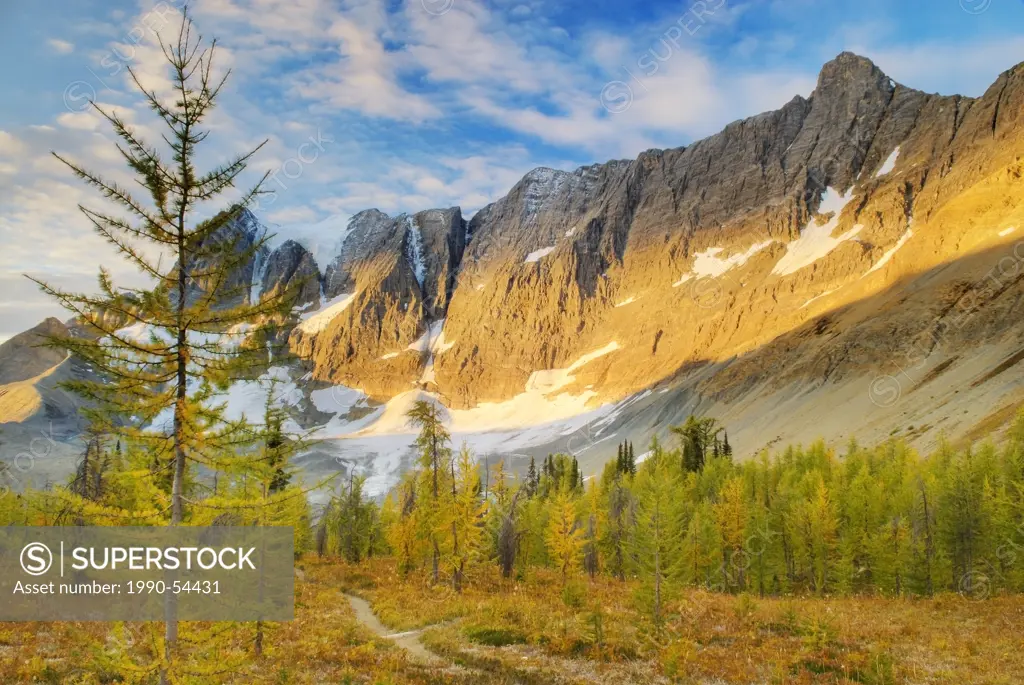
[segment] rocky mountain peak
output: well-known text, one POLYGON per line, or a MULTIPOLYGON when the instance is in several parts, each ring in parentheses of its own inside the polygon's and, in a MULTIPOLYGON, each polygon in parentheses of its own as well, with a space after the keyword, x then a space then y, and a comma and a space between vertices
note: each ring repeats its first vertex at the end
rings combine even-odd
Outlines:
POLYGON ((889 78, 868 58, 847 51, 840 53, 837 57, 823 65, 819 73, 816 91, 829 91, 835 88, 852 87, 882 83, 888 84, 889 78))
POLYGON ((0 345, 0 385, 30 379, 52 367, 63 360, 66 355, 61 351, 44 346, 49 336, 62 336, 68 334, 68 328, 59 320, 53 317, 49 317, 34 327, 14 336, 0 345))

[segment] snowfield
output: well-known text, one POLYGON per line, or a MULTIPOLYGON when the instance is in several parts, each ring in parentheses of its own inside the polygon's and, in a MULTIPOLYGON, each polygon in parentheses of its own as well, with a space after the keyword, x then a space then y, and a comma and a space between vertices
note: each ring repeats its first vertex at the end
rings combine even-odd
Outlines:
POLYGON ((350 294, 342 294, 322 304, 318 310, 302 314, 300 322, 297 327, 301 332, 312 335, 319 333, 326 329, 330 324, 332 320, 345 311, 358 294, 358 291, 350 294))
POLYGON ((691 271, 685 274, 672 285, 677 287, 692 279, 711 278, 719 277, 732 269, 743 265, 752 257, 772 244, 774 240, 767 240, 750 246, 746 251, 733 254, 725 258, 718 256, 725 251, 723 247, 712 247, 694 254, 694 262, 691 271))
POLYGON ((551 246, 540 249, 528 254, 524 260, 524 263, 535 263, 544 257, 550 254, 554 251, 555 247, 551 246))
MULTIPOLYGON (((576 396, 565 390, 575 381, 575 373, 588 364, 621 348, 615 341, 580 357, 566 368, 535 371, 530 377, 522 393, 504 402, 486 403, 465 410, 445 409, 445 423, 452 435, 452 443, 456 448, 465 442, 480 458, 493 452, 513 456, 517 451, 572 436, 580 448, 611 438, 602 433, 624 407, 651 394, 649 390, 622 401, 595 407, 588 406, 597 393, 589 389, 576 396)), ((416 431, 405 416, 417 400, 441 401, 436 394, 420 389, 413 389, 382 404, 375 403, 360 390, 339 385, 312 391, 308 400, 319 411, 331 417, 309 436, 319 442, 315 449, 335 456, 335 460, 368 476, 367 489, 371 495, 382 495, 396 482, 412 456, 412 445, 416 431)), ((275 395, 275 405, 301 406, 302 392, 282 368, 274 368, 258 381, 235 382, 224 395, 229 415, 236 418, 244 414, 251 420, 261 420, 270 376, 279 381, 275 395)), ((440 327, 436 325, 429 350, 439 348, 440 327)), ((289 423, 288 430, 300 433, 298 426, 289 423)))
POLYGON ((833 213, 832 218, 823 225, 818 225, 814 218, 801 232, 799 238, 788 244, 786 253, 773 268, 772 273, 783 276, 792 274, 826 256, 843 242, 853 239, 864 227, 859 223, 844 234, 834 238, 832 234, 839 224, 839 218, 843 209, 853 198, 852 190, 844 195, 828 187, 820 204, 819 214, 833 213))
POLYGON ((883 164, 883 165, 876 174, 876 178, 887 175, 894 170, 900 153, 900 148, 898 145, 883 164))

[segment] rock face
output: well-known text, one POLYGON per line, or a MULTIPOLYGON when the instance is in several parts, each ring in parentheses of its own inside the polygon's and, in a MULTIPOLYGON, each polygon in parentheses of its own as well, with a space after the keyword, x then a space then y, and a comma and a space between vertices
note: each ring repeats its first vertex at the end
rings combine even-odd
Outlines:
POLYGON ((0 345, 0 385, 27 380, 39 375, 63 361, 66 355, 62 351, 42 346, 46 341, 48 336, 68 335, 68 328, 57 319, 50 317, 33 328, 14 336, 0 345))
POLYGON ((234 217, 206 239, 206 244, 199 248, 208 255, 190 261, 188 268, 190 284, 186 292, 186 301, 193 302, 216 288, 215 298, 218 306, 230 307, 249 301, 257 265, 267 258, 266 248, 257 244, 265 236, 265 230, 254 215, 248 209, 242 208, 234 217), (219 253, 234 254, 235 262, 228 271, 228 277, 218 284, 212 273, 212 263, 219 262, 224 258, 219 253))
POLYGON ((257 268, 261 275, 259 282, 259 292, 251 294, 251 299, 258 299, 265 296, 272 297, 284 291, 294 289, 296 293, 295 306, 306 307, 319 301, 321 290, 319 269, 311 254, 297 242, 288 240, 270 253, 265 262, 257 268))
MULTIPOLYGON (((392 217, 372 208, 353 217, 321 272, 308 250, 292 240, 239 266, 233 282, 251 300, 292 284, 303 283, 289 342, 316 381, 350 386, 382 401, 415 389, 432 391, 454 410, 502 402, 546 387, 600 404, 622 402, 603 427, 640 443, 691 413, 711 413, 725 422, 738 455, 784 441, 858 438, 875 441, 896 433, 925 444, 945 434, 967 437, 999 427, 1024 397, 1024 244, 1015 242, 1024 236, 1024 64, 1004 72, 981 98, 930 95, 896 83, 865 59, 846 52, 824 66, 812 95, 742 121, 685 148, 647 151, 634 160, 611 161, 568 172, 536 168, 500 199, 466 221, 457 207, 392 217)), ((251 246, 263 228, 245 212, 224 237, 251 246)))
POLYGON ((426 338, 431 325, 444 319, 455 284, 455 278, 466 244, 466 225, 458 208, 429 210, 410 216, 403 215, 393 218, 375 209, 362 212, 352 218, 342 248, 324 272, 325 307, 336 313, 325 321, 323 312, 314 315, 316 323, 300 323, 293 332, 291 340, 293 351, 312 362, 314 378, 357 387, 381 399, 406 391, 422 378, 430 357, 426 338))
MULTIPOLYGON (((982 98, 930 95, 895 83, 868 60, 846 52, 824 66, 812 96, 795 98, 781 109, 730 124, 722 132, 684 148, 648 151, 633 161, 614 161, 566 172, 540 168, 528 173, 505 197, 479 211, 465 226, 457 210, 433 211, 393 219, 373 209, 355 217, 342 251, 325 272, 325 297, 354 294, 352 303, 316 334, 293 333, 294 349, 312 361, 314 378, 358 387, 383 400, 425 381, 454 409, 504 401, 522 392, 534 371, 569 367, 592 352, 614 345, 614 351, 579 365, 566 392, 597 391, 596 402, 618 400, 659 384, 687 381, 698 395, 739 401, 755 380, 770 372, 773 385, 799 377, 819 385, 859 377, 883 367, 906 337, 926 331, 959 286, 936 278, 914 283, 933 268, 952 278, 976 251, 997 248, 1020 218, 1020 161, 1024 148, 1024 68, 1006 71, 982 98), (881 293, 913 287, 916 307, 878 311, 846 304, 877 301, 881 293), (425 354, 423 344, 404 349, 442 319, 444 344, 425 354), (717 369, 698 383, 688 375, 695 368, 717 369), (787 363, 819 347, 811 364, 787 363)), ((969 331, 935 346, 978 343, 969 331)), ((1018 336, 1017 324, 1006 321, 1001 332, 1018 336)))

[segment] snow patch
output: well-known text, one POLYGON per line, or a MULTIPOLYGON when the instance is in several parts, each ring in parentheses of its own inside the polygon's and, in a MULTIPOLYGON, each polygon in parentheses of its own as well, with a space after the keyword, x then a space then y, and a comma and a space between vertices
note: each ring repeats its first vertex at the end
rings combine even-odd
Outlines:
POLYGON ((820 294, 807 300, 799 309, 802 309, 808 306, 815 301, 825 297, 836 291, 834 290, 828 290, 820 294))
POLYGON ((886 160, 876 174, 876 178, 889 174, 895 168, 900 152, 900 148, 898 145, 886 160))
POLYGON ((156 330, 155 328, 142 322, 137 322, 129 326, 118 329, 115 333, 119 338, 141 344, 147 344, 151 341, 152 335, 156 330))
POLYGON ((998 237, 1004 237, 1011 234, 1016 231, 1016 227, 1009 227, 1004 229, 998 233, 998 237))
POLYGON ((407 245, 407 252, 406 256, 418 284, 422 288, 426 274, 426 266, 423 253, 423 244, 422 235, 420 229, 410 217, 406 218, 408 240, 407 245))
POLYGON ((304 333, 313 335, 321 332, 329 326, 332 320, 345 311, 355 298, 358 292, 348 294, 341 294, 325 303, 316 311, 303 314, 297 328, 304 333))
POLYGON ((906 232, 902 235, 895 245, 886 252, 875 265, 872 266, 865 274, 865 276, 875 271, 880 269, 888 263, 899 249, 912 237, 913 231, 908 228, 906 232))
POLYGON ((397 353, 390 353, 383 355, 378 359, 382 360, 387 360, 395 358, 399 356, 399 353, 395 352, 397 353))
POLYGON ((294 240, 310 253, 322 273, 340 252, 346 239, 353 228, 349 216, 335 215, 318 222, 290 224, 286 226, 268 225, 269 233, 273 234, 267 242, 266 247, 272 251, 288 240, 294 240))
POLYGON ((733 254, 727 258, 721 258, 717 256, 723 252, 723 248, 713 247, 694 255, 693 273, 699 278, 710 277, 719 277, 731 269, 743 265, 752 257, 772 244, 772 239, 752 245, 746 252, 733 254))
MULTIPOLYGON (((256 380, 237 381, 231 384, 223 395, 219 396, 226 402, 225 418, 234 421, 240 420, 244 417, 252 423, 260 424, 264 418, 265 406, 272 381, 276 381, 273 397, 271 399, 272 405, 278 407, 290 407, 298 405, 303 400, 303 392, 290 377, 286 367, 272 367, 256 380)), ((285 426, 289 432, 299 432, 297 426, 285 426)))
POLYGON ((630 297, 614 305, 617 308, 626 306, 636 301, 637 297, 631 296, 630 297))
POLYGON ((701 252, 695 253, 692 270, 683 275, 679 280, 674 283, 672 287, 679 287, 691 279, 712 278, 719 277, 735 267, 742 266, 752 257, 772 244, 774 240, 767 240, 750 246, 745 252, 736 253, 724 258, 718 256, 725 250, 721 247, 712 247, 701 252))
POLYGON ((772 273, 778 275, 789 275, 805 267, 826 256, 842 243, 853 238, 863 229, 863 225, 859 224, 837 238, 831 237, 838 224, 843 209, 853 198, 852 190, 844 195, 828 187, 820 204, 819 214, 833 213, 832 218, 820 227, 814 219, 802 230, 799 237, 787 245, 787 252, 773 268, 772 273))
POLYGON ((678 287, 682 285, 693 278, 693 273, 686 273, 677 281, 673 284, 672 288, 678 287))
POLYGON ((546 247, 532 252, 526 256, 524 263, 533 263, 537 262, 554 251, 555 247, 551 246, 552 247, 546 247))

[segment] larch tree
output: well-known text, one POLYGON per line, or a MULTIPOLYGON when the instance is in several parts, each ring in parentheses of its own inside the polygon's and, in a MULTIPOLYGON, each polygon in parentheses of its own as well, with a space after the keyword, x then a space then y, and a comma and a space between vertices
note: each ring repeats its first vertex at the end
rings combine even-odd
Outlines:
POLYGON ((441 554, 441 536, 444 529, 444 514, 454 483, 449 484, 449 469, 453 468, 449 433, 444 425, 440 408, 437 404, 419 399, 407 414, 409 422, 420 429, 414 444, 419 451, 418 465, 421 470, 420 492, 417 498, 417 509, 421 531, 430 542, 432 558, 432 583, 438 583, 440 576, 441 554))
MULTIPOLYGON (((269 363, 268 341, 275 337, 265 330, 241 335, 248 327, 268 327, 288 313, 294 292, 284 290, 255 304, 249 301, 248 284, 236 276, 265 244, 268 236, 251 236, 235 230, 246 206, 256 198, 267 175, 218 212, 210 207, 232 189, 259 146, 205 172, 197 168, 197 154, 210 132, 203 127, 229 74, 214 75, 216 40, 207 44, 196 31, 186 9, 176 38, 161 46, 169 68, 172 91, 161 95, 145 87, 130 66, 127 72, 163 128, 167 149, 161 150, 147 142, 115 112, 92 104, 118 137, 117 150, 148 197, 143 201, 134 191, 62 155, 54 153, 77 177, 122 211, 79 207, 96 232, 114 247, 125 260, 151 279, 152 287, 130 291, 119 289, 106 269, 99 270, 99 294, 78 294, 38 281, 40 288, 77 316, 86 334, 50 340, 52 344, 77 356, 97 370, 97 379, 69 381, 65 386, 88 400, 85 416, 99 429, 128 441, 152 455, 152 468, 166 492, 163 511, 170 526, 188 522, 194 465, 204 465, 216 471, 219 456, 237 451, 252 439, 242 422, 228 420, 216 392, 235 378, 269 363), (175 265, 164 269, 164 258, 175 265)), ((176 604, 167 602, 161 680, 168 680, 178 638, 176 604)))
POLYGON ((653 596, 652 606, 655 623, 661 623, 664 598, 669 578, 678 562, 679 556, 679 529, 677 492, 678 486, 678 469, 670 464, 667 454, 654 442, 651 455, 638 472, 635 483, 638 504, 635 542, 637 559, 643 580, 650 583, 653 596))
POLYGON ((481 497, 480 469, 468 447, 464 445, 460 450, 457 460, 457 474, 454 482, 455 490, 450 513, 452 524, 452 548, 451 557, 453 590, 461 593, 467 570, 479 561, 483 553, 484 530, 483 525, 487 510, 487 505, 481 497))
POLYGON ((552 493, 549 505, 549 517, 546 532, 545 540, 549 555, 560 574, 563 584, 567 581, 570 573, 579 566, 583 547, 583 534, 579 524, 576 508, 576 501, 573 495, 573 488, 566 484, 552 493))
POLYGON ((599 487, 596 479, 591 481, 583 500, 584 535, 583 558, 583 567, 591 579, 595 578, 600 569, 600 545, 604 525, 603 521, 604 515, 599 487))
POLYGON ((743 479, 737 476, 726 481, 721 490, 719 499, 715 506, 715 518, 721 539, 722 560, 724 571, 723 581, 726 588, 731 590, 745 589, 746 585, 745 573, 746 569, 744 545, 748 523, 748 506, 744 491, 743 479))

